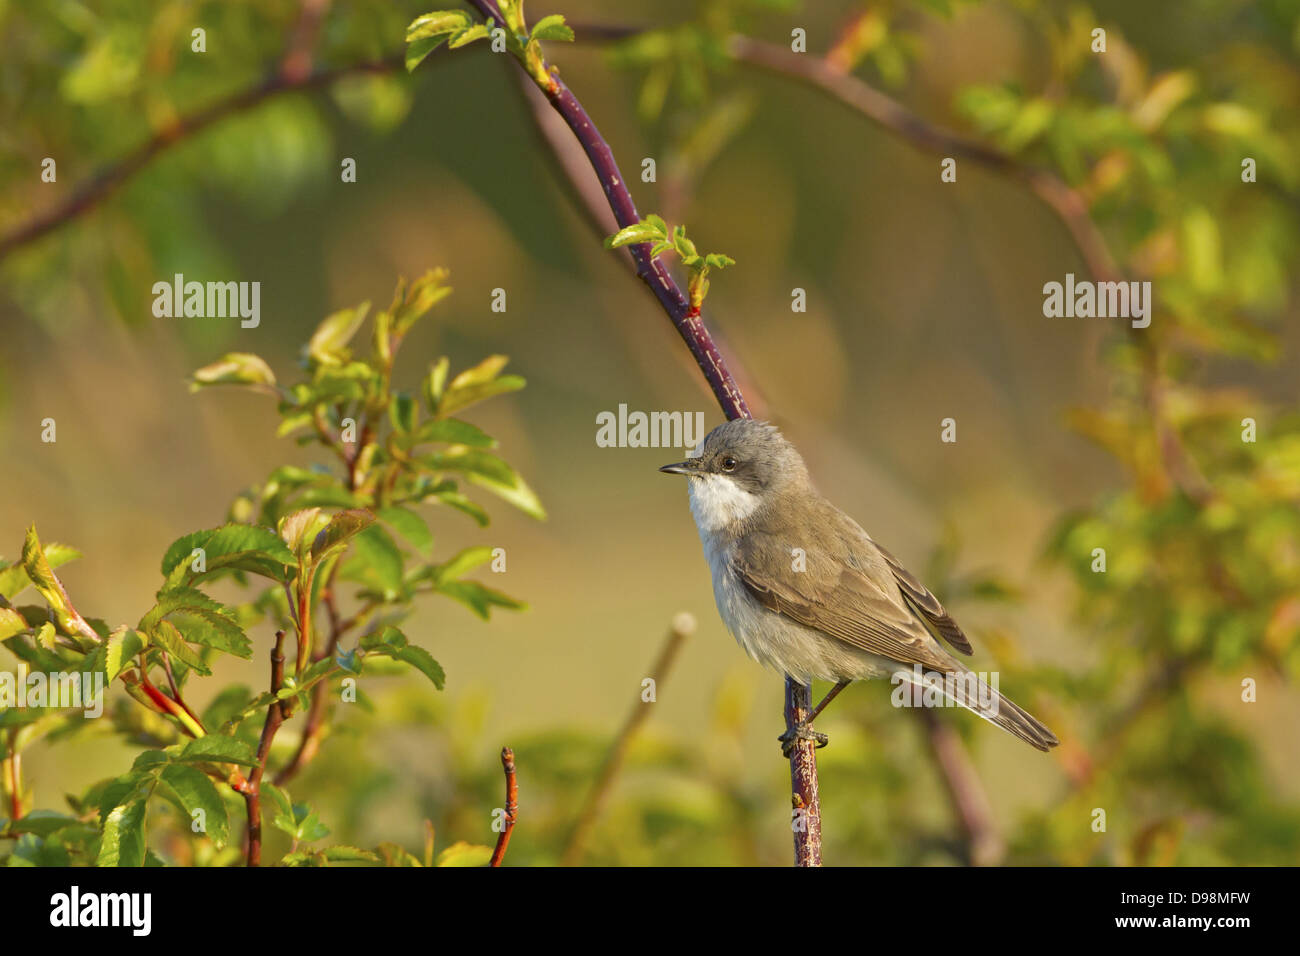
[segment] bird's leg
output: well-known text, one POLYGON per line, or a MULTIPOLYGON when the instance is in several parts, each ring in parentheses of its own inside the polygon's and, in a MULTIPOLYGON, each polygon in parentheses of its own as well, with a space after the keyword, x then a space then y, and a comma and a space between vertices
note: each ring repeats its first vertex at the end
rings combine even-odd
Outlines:
POLYGON ((798 740, 813 740, 819 749, 828 745, 828 738, 826 734, 814 731, 811 726, 814 720, 837 695, 848 685, 849 681, 845 680, 837 683, 805 718, 794 727, 777 738, 782 744, 783 756, 788 758, 798 740))

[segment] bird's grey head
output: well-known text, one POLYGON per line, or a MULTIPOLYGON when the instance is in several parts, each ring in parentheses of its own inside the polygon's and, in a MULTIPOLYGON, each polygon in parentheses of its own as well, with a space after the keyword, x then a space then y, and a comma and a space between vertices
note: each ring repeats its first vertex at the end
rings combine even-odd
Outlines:
POLYGON ((705 525, 728 523, 746 517, 775 492, 803 487, 808 484, 808 474, 801 456, 773 424, 738 418, 718 426, 707 435, 696 455, 682 462, 660 467, 662 472, 687 476, 690 480, 693 507, 698 521, 705 525))

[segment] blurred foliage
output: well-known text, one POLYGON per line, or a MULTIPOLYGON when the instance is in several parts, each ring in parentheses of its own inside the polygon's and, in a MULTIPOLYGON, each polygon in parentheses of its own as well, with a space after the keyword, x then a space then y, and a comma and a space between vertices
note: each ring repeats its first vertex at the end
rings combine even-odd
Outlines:
MULTIPOLYGON (((1125 277, 1153 281, 1157 311, 1149 329, 1112 333, 1104 348, 1112 379, 1106 402, 1074 413, 1071 424, 1115 459, 1125 480, 1098 502, 1063 517, 1045 549, 1048 566, 1068 572, 1086 655, 1066 666, 1030 661, 1007 631, 983 633, 1007 688, 1035 687, 1029 706, 1061 736, 1059 795, 1020 819, 1002 821, 1012 863, 1185 864, 1293 862, 1300 854, 1300 810, 1277 799, 1257 743, 1234 716, 1235 696, 1207 707, 1197 682, 1296 681, 1300 664, 1300 407, 1268 404, 1254 389, 1215 384, 1223 367, 1255 369, 1280 357, 1279 319, 1295 312, 1300 220, 1300 2, 1212 0, 1129 9, 1101 2, 893 0, 845 5, 835 43, 806 53, 878 86, 901 92, 930 66, 926 39, 976 8, 996 6, 1023 34, 1042 67, 1008 82, 965 85, 951 105, 965 132, 1029 166, 1053 170, 1079 194, 1125 277), (1092 829, 1095 808, 1107 811, 1107 831, 1092 829), (1244 160, 1253 159, 1256 181, 1243 181, 1244 160)), ((60 181, 83 182, 176 119, 275 73, 299 12, 295 2, 0 5, 0 223, 17 224, 31 211, 32 173, 45 155, 60 155, 60 181), (183 55, 196 21, 224 44, 221 58, 183 55)), ((376 610, 432 587, 480 611, 514 602, 470 588, 429 564, 414 575, 393 568, 429 544, 406 507, 430 499, 485 520, 480 508, 440 474, 457 474, 536 514, 536 499, 468 424, 446 417, 464 401, 515 386, 494 359, 456 379, 435 365, 418 396, 391 393, 381 348, 373 361, 354 361, 345 341, 366 316, 353 309, 328 318, 307 351, 308 380, 284 390, 262 362, 236 353, 197 374, 196 383, 241 382, 276 393, 287 430, 334 448, 344 419, 364 414, 385 431, 351 490, 335 473, 283 468, 235 502, 231 521, 270 528, 302 508, 340 514, 369 509, 380 519, 352 538, 354 561, 338 570, 376 610), (423 439, 460 443, 455 453, 417 451, 423 439)), ((314 178, 330 174, 331 143, 318 101, 288 93, 218 125, 156 159, 149 201, 129 189, 97 215, 8 257, 3 278, 29 315, 55 317, 80 290, 66 275, 94 276, 124 320, 142 315, 136 277, 223 270, 224 254, 196 210, 215 197, 271 212, 314 178)), ((419 801, 402 816, 433 821, 436 833, 478 833, 502 786, 493 743, 480 739, 481 699, 448 703, 405 683, 337 726, 302 780, 345 845, 387 843, 390 862, 419 857, 418 836, 382 823, 391 802, 413 785, 419 801)), ((771 718, 735 687, 720 688, 710 724, 688 739, 666 739, 652 730, 636 741, 586 859, 599 864, 785 863, 789 837, 771 810, 787 784, 776 761, 763 779, 740 774, 742 729, 771 718)), ((616 43, 607 62, 636 80, 630 104, 665 163, 665 191, 688 188, 753 118, 754 78, 733 62, 727 38, 736 31, 788 39, 804 8, 787 0, 709 0, 689 20, 658 25, 616 43)), ((835 740, 821 755, 827 861, 948 864, 968 858, 954 820, 923 814, 917 794, 942 786, 881 694, 840 700, 823 721, 835 740)), ((515 744, 529 820, 511 846, 514 863, 552 863, 561 859, 573 811, 609 744, 597 730, 542 727, 515 744)), ((361 1, 331 6, 313 54, 319 69, 401 55, 403 32, 424 6, 361 1)), ((58 862, 99 842, 104 789, 72 799, 72 812, 10 825, 10 862, 58 862)), ((396 72, 340 80, 330 91, 342 112, 380 134, 400 127, 412 100, 412 80, 396 72)), ((951 540, 936 555, 926 581, 961 614, 977 601, 1015 605, 1018 588, 996 575, 959 578, 951 540)), ((26 618, 18 640, 28 654, 87 659, 80 629, 51 595, 54 620, 26 618)), ((112 726, 159 751, 180 739, 175 724, 148 709, 116 708, 112 726)), ((469 15, 452 23, 415 22, 416 62, 439 42, 488 39, 469 15)), ((231 854, 183 833, 153 846, 167 862, 231 863, 231 854)), ((292 627, 282 590, 272 586, 226 616, 245 628, 260 618, 292 627)), ((138 769, 146 779, 189 778, 184 751, 167 751, 138 769)), ((318 824, 291 804, 279 807, 284 852, 318 824)), ((559 21, 529 32, 520 21, 509 37, 526 62, 535 39, 567 39, 559 21)), ((10 728, 57 738, 73 728, 45 717, 10 728)), ((176 664, 183 682, 213 650, 201 645, 176 664)), ((405 291, 382 319, 399 338, 405 291)), ((201 719, 226 721, 244 705, 232 698, 201 719)), ((46 545, 51 569, 72 552, 46 545)), ((977 721, 953 721, 972 744, 977 721)))

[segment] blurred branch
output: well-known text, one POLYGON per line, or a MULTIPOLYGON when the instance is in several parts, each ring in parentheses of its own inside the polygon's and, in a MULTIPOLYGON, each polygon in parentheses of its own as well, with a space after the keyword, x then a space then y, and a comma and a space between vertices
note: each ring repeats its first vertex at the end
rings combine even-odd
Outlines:
MULTIPOLYGON (((274 737, 284 719, 284 709, 281 701, 273 700, 268 708, 257 752, 257 763, 250 773, 243 793, 246 807, 248 832, 246 859, 248 867, 260 866, 261 856, 262 826, 260 804, 260 784, 265 772, 266 764, 274 737)), ((279 629, 275 635, 275 643, 271 652, 271 674, 270 689, 272 694, 277 694, 283 685, 285 657, 283 651, 285 632, 279 629)))
POLYGON ((330 5, 330 0, 302 0, 298 19, 291 34, 287 51, 281 66, 281 73, 291 82, 303 80, 311 74, 314 49, 324 17, 330 5))
MULTIPOLYGON (((562 859, 562 866, 575 866, 581 861, 589 835, 600 814, 613 782, 621 768, 632 740, 651 712, 646 702, 639 694, 606 756, 597 777, 588 793, 571 831, 562 859)), ((675 617, 662 648, 649 673, 657 691, 666 677, 685 639, 695 632, 696 622, 690 614, 682 613, 675 617)))
POLYGON ((1005 844, 999 832, 985 791, 967 751, 957 733, 930 708, 918 708, 917 712, 924 726, 926 738, 945 785, 949 800, 966 836, 970 864, 977 866, 992 866, 1000 863, 1005 853, 1005 844))
POLYGON ((17 748, 17 740, 19 728, 11 728, 8 734, 8 741, 3 764, 3 776, 4 788, 9 800, 9 816, 11 825, 22 817, 22 805, 21 758, 17 748))
POLYGON ((275 72, 258 85, 180 119, 164 128, 124 158, 106 168, 76 189, 68 199, 46 212, 39 214, 0 237, 0 258, 93 210, 160 155, 188 138, 228 117, 246 111, 281 93, 327 86, 338 79, 359 74, 396 72, 402 69, 403 57, 364 62, 318 72, 299 78, 287 75, 283 70, 275 72))
MULTIPOLYGON (((744 399, 698 311, 691 309, 685 296, 661 261, 650 254, 650 243, 640 243, 627 246, 636 264, 636 274, 650 289, 692 353, 728 419, 752 417, 744 399)), ((545 67, 547 82, 541 91, 576 136, 596 174, 620 229, 640 221, 641 217, 610 148, 590 116, 560 77, 545 67)), ((812 740, 801 740, 791 749, 790 760, 794 798, 803 808, 810 825, 795 832, 796 864, 805 866, 820 863, 820 809, 818 800, 815 746, 812 740)), ((807 690, 787 675, 785 689, 787 732, 797 725, 792 723, 808 711, 807 690)), ((482 15, 500 23, 505 22, 494 0, 468 0, 482 15)))
POLYGON ((517 818, 517 802, 518 790, 513 751, 508 747, 502 747, 501 760, 505 776, 506 791, 505 822, 489 862, 489 867, 500 867, 506 852, 512 831, 517 818))

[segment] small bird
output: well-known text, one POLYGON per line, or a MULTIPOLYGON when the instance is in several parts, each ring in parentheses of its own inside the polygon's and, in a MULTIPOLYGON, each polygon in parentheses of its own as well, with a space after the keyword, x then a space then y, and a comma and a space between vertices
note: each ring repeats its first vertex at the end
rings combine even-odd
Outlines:
POLYGON ((787 757, 796 740, 812 740, 824 747, 827 737, 811 730, 811 721, 849 682, 882 677, 940 689, 944 696, 1045 752, 1060 742, 1046 726, 983 682, 944 649, 941 641, 967 656, 973 652, 971 643, 934 595, 849 517, 816 492, 800 453, 770 423, 738 418, 710 431, 695 457, 659 468, 660 472, 688 476, 690 506, 711 571, 716 605, 729 631, 751 657, 808 686, 814 677, 837 684, 801 725, 780 737, 787 757))

